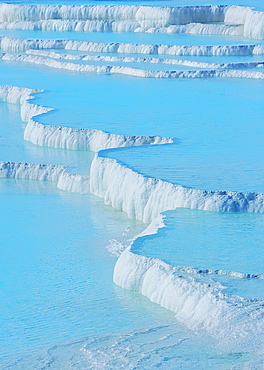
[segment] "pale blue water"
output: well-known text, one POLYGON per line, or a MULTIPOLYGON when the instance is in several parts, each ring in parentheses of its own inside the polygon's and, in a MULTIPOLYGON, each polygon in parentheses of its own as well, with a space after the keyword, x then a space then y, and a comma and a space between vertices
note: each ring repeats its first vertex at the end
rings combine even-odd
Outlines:
MULTIPOLYGON (((139 294, 121 289, 112 283, 112 274, 116 259, 105 247, 117 243, 129 244, 127 240, 142 231, 146 226, 107 206, 99 199, 90 195, 71 194, 58 190, 54 184, 35 181, 10 180, 0 179, 1 212, 1 265, 0 276, 1 300, 0 369, 45 368, 107 369, 124 368, 146 369, 158 367, 164 369, 246 369, 248 360, 255 369, 262 369, 256 354, 222 352, 206 335, 189 331, 176 322, 173 313, 153 304, 139 294)), ((36 95, 33 102, 54 108, 54 111, 40 117, 39 121, 46 124, 80 128, 95 128, 118 134, 172 136, 176 142, 171 145, 118 149, 103 152, 102 155, 114 158, 143 174, 189 187, 212 190, 263 191, 263 80, 229 79, 192 79, 178 80, 146 79, 117 75, 113 76, 78 73, 29 64, 0 61, 1 84, 44 89, 43 93, 36 95)), ((223 214, 183 210, 177 210, 166 214, 168 227, 159 230, 159 234, 138 239, 133 247, 137 253, 167 261, 169 264, 204 269, 222 270, 247 274, 263 274, 263 216, 253 214, 223 214)), ((19 119, 20 109, 17 105, 0 103, 0 160, 8 161, 61 164, 72 167, 70 171, 87 174, 93 154, 88 152, 39 147, 23 140, 24 123, 19 119)), ((18 38, 62 38, 106 42, 157 43, 192 45, 227 45, 264 42, 237 37, 112 33, 46 32, 1 30, 0 34, 18 38)), ((209 277, 226 286, 225 293, 253 299, 263 298, 263 280, 238 278, 233 276, 213 274, 209 277)), ((173 58, 213 62, 263 61, 262 56, 228 57, 185 57, 173 58)), ((142 65, 134 63, 134 67, 163 70, 192 68, 174 66, 142 65)), ((144 4, 165 5, 186 5, 188 1, 174 2, 164 1, 144 4)), ((230 3, 248 4, 248 0, 230 3)), ((263 7, 262 2, 254 1, 256 5, 263 7)), ((75 0, 75 4, 87 3, 75 0)))

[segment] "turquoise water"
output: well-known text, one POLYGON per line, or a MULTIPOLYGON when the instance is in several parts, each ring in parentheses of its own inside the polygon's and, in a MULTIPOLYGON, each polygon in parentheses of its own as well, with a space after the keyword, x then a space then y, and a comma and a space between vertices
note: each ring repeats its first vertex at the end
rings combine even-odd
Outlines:
MULTIPOLYGON (((261 274, 263 265, 262 247, 263 243, 263 225, 264 219, 262 214, 230 213, 205 212, 201 211, 182 209, 178 209, 175 211, 169 211, 165 221, 166 227, 160 229, 159 236, 151 236, 145 237, 145 245, 149 244, 149 248, 155 258, 160 258, 157 253, 162 254, 164 260, 173 265, 188 266, 199 269, 207 269, 233 271, 240 272, 244 274, 261 274), (159 247, 154 253, 153 240, 160 238, 165 240, 156 242, 159 247), (167 251, 168 245, 173 248, 167 251), (162 243, 163 249, 159 248, 162 243)), ((145 247, 140 242, 140 254, 146 255, 145 247)))
POLYGON ((134 232, 143 228, 139 222, 129 220, 121 213, 104 206, 100 200, 88 195, 77 195, 60 192, 53 184, 22 180, 1 180, 0 182, 1 190, 1 211, 5 216, 1 221, 1 349, 2 355, 33 348, 40 345, 73 339, 77 337, 104 333, 106 324, 111 332, 124 323, 128 329, 138 316, 140 326, 143 322, 140 314, 130 311, 128 315, 124 306, 120 305, 111 278, 114 259, 109 257, 105 247, 116 234, 121 225, 118 235, 122 235, 129 226, 134 232), (107 319, 115 315, 115 322, 107 319))
MULTIPOLYGON (((0 275, 1 303, 0 368, 57 369, 148 369, 158 367, 162 369, 248 369, 261 369, 263 364, 261 354, 247 351, 245 343, 241 350, 223 350, 222 341, 212 340, 208 333, 190 330, 178 323, 172 312, 154 304, 137 292, 125 290, 113 284, 112 277, 117 257, 134 236, 142 232, 147 225, 135 220, 128 219, 125 213, 104 205, 102 200, 89 194, 72 194, 59 190, 54 183, 24 180, 0 179, 1 217, 1 264, 0 275)), ((263 192, 263 101, 264 93, 262 80, 232 78, 168 79, 140 78, 128 76, 72 72, 21 62, 9 62, 0 60, 1 84, 40 89, 45 91, 33 97, 32 102, 55 109, 37 118, 42 124, 80 128, 94 128, 117 134, 134 135, 156 135, 174 137, 174 144, 132 148, 121 148, 104 151, 99 154, 114 159, 144 175, 197 189, 263 192)), ((229 214, 180 209, 166 213, 165 226, 157 234, 136 239, 131 250, 140 255, 165 261, 170 265, 195 269, 200 278, 222 284, 223 294, 254 300, 260 305, 263 298, 263 280, 259 275, 263 274, 263 216, 259 214, 229 214)), ((0 102, 0 161, 58 164, 69 166, 70 173, 87 174, 94 154, 90 152, 41 147, 22 140, 25 123, 20 120, 20 106, 0 102)), ((99 33, 20 31, 0 30, 0 34, 18 38, 62 38, 100 42, 157 43, 188 45, 227 45, 252 43, 263 44, 263 40, 252 40, 239 37, 118 33, 99 33)), ((173 57, 173 58, 209 62, 233 62, 264 61, 260 56, 173 57)), ((124 65, 153 70, 192 69, 187 67, 134 63, 124 65)), ((187 1, 175 2, 150 2, 156 5, 186 5, 187 1)), ((256 319, 255 326, 261 327, 261 321, 256 319)), ((117 56, 131 55, 108 53, 117 56)), ((51 49, 57 52, 72 52, 51 49)))
POLYGON ((114 158, 141 173, 152 177, 158 178, 188 187, 211 190, 258 191, 263 192, 263 175, 262 166, 264 154, 261 141, 263 133, 263 108, 262 104, 264 93, 262 81, 214 79, 178 81, 176 90, 173 81, 144 81, 137 98, 137 107, 135 129, 139 126, 140 133, 144 133, 144 129, 150 121, 152 127, 151 134, 155 131, 175 138, 175 144, 158 147, 139 148, 135 157, 131 148, 115 150, 102 154, 114 158), (147 94, 147 86, 153 83, 154 88, 147 94), (170 99, 165 98, 170 95, 170 99))
POLYGON ((184 209, 178 209, 174 211, 165 212, 165 227, 160 229, 157 234, 140 238, 133 244, 132 252, 149 257, 161 259, 173 266, 183 266, 190 267, 206 275, 211 270, 209 275, 228 288, 225 292, 249 298, 264 298, 264 280, 257 277, 263 273, 263 225, 264 219, 262 214, 238 213, 227 213, 207 212, 184 209), (252 280, 248 277, 253 275, 252 280))

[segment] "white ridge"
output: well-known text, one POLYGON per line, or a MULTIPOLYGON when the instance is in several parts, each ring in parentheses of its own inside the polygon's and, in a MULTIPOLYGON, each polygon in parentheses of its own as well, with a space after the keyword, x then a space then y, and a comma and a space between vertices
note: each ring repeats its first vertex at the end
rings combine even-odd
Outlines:
POLYGON ((95 65, 77 64, 68 62, 64 62, 45 57, 30 55, 23 55, 6 53, 2 53, 0 56, 4 61, 16 61, 36 64, 39 65, 44 65, 52 68, 68 70, 82 72, 91 73, 122 74, 136 77, 149 78, 205 78, 218 77, 241 78, 245 78, 264 79, 264 73, 257 71, 229 70, 220 71, 218 70, 207 70, 181 71, 161 71, 145 70, 131 67, 106 65, 104 66, 95 65))
POLYGON ((264 45, 251 44, 235 45, 192 46, 178 45, 154 44, 140 44, 118 43, 103 43, 83 41, 54 39, 56 40, 40 39, 16 39, 5 36, 0 39, 0 46, 3 51, 12 52, 25 52, 30 49, 59 49, 84 51, 88 52, 109 53, 121 53, 125 54, 129 53, 140 54, 158 54, 180 56, 180 55, 205 56, 213 56, 211 55, 222 56, 249 55, 259 55, 264 54, 264 45))
POLYGON ((0 4, 0 22, 21 22, 32 21, 34 22, 44 20, 79 20, 83 21, 88 20, 135 20, 139 25, 146 26, 165 26, 173 24, 183 24, 193 22, 223 22, 226 6, 204 6, 170 7, 159 7, 128 5, 83 5, 79 6, 71 5, 30 5, 0 4))
POLYGON ((171 143, 173 140, 169 138, 154 136, 132 136, 112 134, 107 133, 100 130, 92 129, 79 129, 57 126, 49 126, 30 120, 27 125, 24 134, 24 139, 37 145, 68 149, 81 150, 88 150, 96 152, 100 150, 105 149, 120 147, 134 146, 171 143))
POLYGON ((64 166, 55 165, 37 164, 22 163, 8 162, 0 162, 0 178, 12 178, 29 179, 33 180, 52 181, 58 181, 60 177, 65 170, 64 166))
POLYGON ((182 32, 198 34, 218 34, 241 35, 251 38, 260 39, 264 39, 264 12, 256 11, 249 7, 237 6, 190 6, 168 7, 159 7, 128 5, 83 5, 79 6, 71 5, 31 5, 9 4, 0 4, 0 28, 5 29, 22 29, 54 31, 73 31, 92 32, 96 31, 119 32, 164 32, 168 33, 177 32, 182 32), (224 25, 216 23, 226 23, 224 25))
POLYGON ((86 54, 82 55, 76 54, 62 54, 51 51, 41 50, 32 50, 30 49, 26 51, 26 54, 46 57, 54 59, 63 60, 75 60, 102 62, 100 61, 107 62, 136 63, 148 63, 159 64, 180 65, 199 68, 208 68, 212 69, 221 68, 255 68, 264 66, 264 62, 246 62, 224 63, 213 63, 199 62, 183 59, 182 60, 176 59, 148 57, 128 57, 112 56, 92 55, 86 54))
POLYGON ((132 253, 129 246, 120 256, 115 266, 113 279, 115 283, 123 288, 136 291, 147 297, 153 302, 158 304, 175 313, 177 320, 185 325, 190 329, 197 331, 205 331, 213 337, 221 348, 230 351, 253 350, 254 352, 263 346, 264 314, 263 300, 249 300, 238 297, 225 295, 220 291, 224 288, 213 280, 203 279, 197 279, 193 276, 178 271, 178 269, 163 262, 157 259, 149 258, 132 253))
POLYGON ((181 207, 211 211, 234 212, 240 211, 247 212, 264 212, 264 194, 260 193, 240 193, 228 191, 206 191, 186 188, 161 180, 145 177, 120 164, 113 159, 95 156, 90 169, 90 192, 104 199, 105 203, 119 210, 123 210, 127 213, 129 218, 134 218, 142 221, 148 223, 155 219, 162 212, 181 207))

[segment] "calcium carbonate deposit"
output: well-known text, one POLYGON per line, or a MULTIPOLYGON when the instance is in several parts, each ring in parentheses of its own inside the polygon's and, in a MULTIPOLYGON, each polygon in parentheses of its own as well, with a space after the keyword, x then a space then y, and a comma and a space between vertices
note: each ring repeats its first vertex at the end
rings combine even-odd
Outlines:
POLYGON ((201 1, 197 4, 151 1, 108 3, 62 1, 59 6, 48 2, 24 2, 0 3, 0 67, 1 75, 0 98, 0 190, 2 210, 2 262, 0 276, 3 302, 0 314, 2 319, 0 369, 162 369, 262 369, 264 365, 264 309, 263 233, 264 189, 263 182, 264 14, 263 4, 246 0, 222 5, 201 1))

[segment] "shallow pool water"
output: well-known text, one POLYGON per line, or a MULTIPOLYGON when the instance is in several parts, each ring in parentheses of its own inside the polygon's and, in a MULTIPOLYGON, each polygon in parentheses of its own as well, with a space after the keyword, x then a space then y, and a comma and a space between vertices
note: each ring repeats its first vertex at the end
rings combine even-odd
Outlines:
MULTIPOLYGON (((157 367, 161 369, 261 369, 263 365, 263 219, 262 213, 226 213, 180 209, 164 212, 164 227, 158 229, 156 234, 134 238, 149 226, 139 221, 128 218, 122 207, 122 190, 118 195, 117 210, 104 204, 103 200, 91 194, 70 193, 57 189, 57 182, 0 178, 1 217, 1 245, 0 278, 1 302, 0 369, 7 369, 148 369, 157 367), (113 272, 118 270, 125 283, 113 284, 113 272), (120 268, 122 258, 127 260, 120 268)), ((119 148, 100 151, 99 157, 112 158, 144 176, 162 180, 191 189, 214 191, 255 192, 261 203, 263 188, 263 74, 263 68, 249 68, 248 62, 264 62, 263 54, 251 54, 249 45, 263 45, 263 39, 250 39, 242 36, 96 32, 92 33, 12 30, 0 30, 0 35, 20 39, 37 39, 34 52, 35 56, 41 55, 41 39, 64 39, 111 43, 184 45, 188 46, 225 45, 228 51, 232 45, 245 45, 245 56, 240 48, 236 55, 198 55, 172 56, 141 53, 129 46, 130 53, 107 51, 100 47, 95 51, 57 49, 54 45, 44 50, 63 54, 101 56, 180 59, 206 63, 246 63, 228 68, 233 77, 208 77, 199 74, 194 78, 185 72, 205 69, 201 67, 118 61, 111 62, 73 61, 74 65, 118 65, 132 68, 128 74, 111 74, 110 67, 105 73, 64 70, 66 59, 57 69, 54 60, 47 66, 44 59, 23 61, 0 60, 1 84, 44 90, 31 99, 32 103, 54 109, 33 119, 47 126, 63 126, 76 129, 96 129, 115 134, 172 137, 172 144, 119 148), (148 71, 159 70, 161 75, 147 78, 133 76, 133 68, 148 71), (181 78, 163 75, 166 70, 183 70, 181 78), (252 71, 246 78, 234 77, 231 72, 252 71)), ((89 175, 94 152, 69 150, 37 145, 23 139, 27 122, 21 122, 21 105, 0 102, 0 161, 64 165, 71 174, 89 175)), ((146 5, 163 6, 187 5, 186 0, 179 2, 145 2, 146 5)), ((31 54, 17 50, 9 53, 14 58, 31 54)), ((134 204, 141 202, 135 195, 134 204)), ((258 0, 253 5, 262 6, 258 0)), ((85 3, 77 0, 76 5, 85 3)), ((132 3, 123 1, 117 4, 132 3)))
POLYGON ((174 211, 165 212, 165 227, 161 228, 157 234, 140 238, 134 243, 132 251, 141 255, 162 260, 174 266, 185 266, 195 269, 201 274, 208 274, 228 287, 229 294, 234 294, 252 298, 256 297, 263 298, 264 287, 263 272, 263 225, 264 219, 262 214, 205 212, 185 209, 178 209, 174 211))

